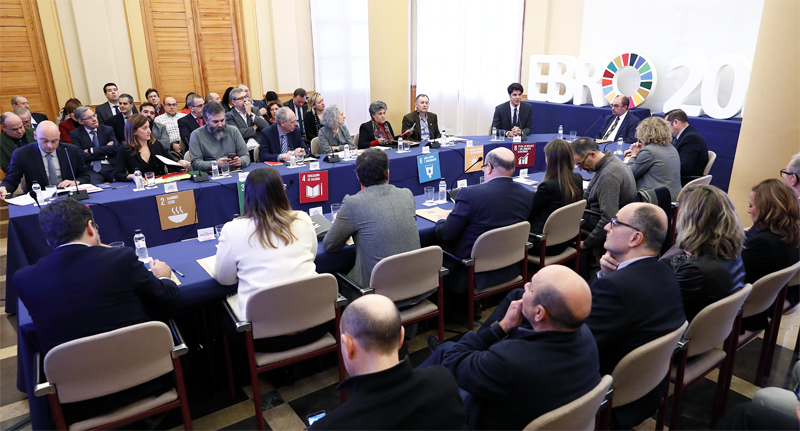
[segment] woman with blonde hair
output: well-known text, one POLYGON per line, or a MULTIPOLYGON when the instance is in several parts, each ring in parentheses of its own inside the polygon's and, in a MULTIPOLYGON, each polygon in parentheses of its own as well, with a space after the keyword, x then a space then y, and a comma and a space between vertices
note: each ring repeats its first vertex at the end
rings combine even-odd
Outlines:
POLYGON ((325 109, 325 103, 320 93, 312 92, 308 94, 308 100, 307 104, 310 115, 304 115, 304 127, 306 138, 309 141, 318 136, 320 128, 324 126, 321 121, 322 116, 325 109))
POLYGON ((699 185, 686 195, 681 202, 676 226, 677 234, 676 244, 684 252, 673 257, 670 261, 678 279, 682 294, 685 314, 690 321, 705 307, 740 290, 745 284, 745 272, 741 254, 744 241, 744 231, 730 198, 721 190, 711 185, 699 185))
POLYGON ((670 130, 666 122, 661 117, 648 117, 640 122, 636 130, 636 141, 625 154, 629 158, 627 162, 636 180, 637 189, 667 187, 670 192, 671 199, 675 200, 681 189, 680 174, 680 157, 675 147, 671 144, 672 138, 670 130))
MULTIPOLYGON (((135 170, 138 168, 143 176, 148 172, 152 172, 156 175, 161 175, 167 172, 167 165, 160 160, 157 155, 171 159, 161 143, 157 141, 152 135, 148 118, 139 114, 132 114, 126 121, 124 131, 125 139, 124 144, 119 149, 117 153, 116 170, 114 176, 116 182, 133 181, 135 170)), ((184 168, 188 167, 189 162, 182 160, 177 162, 184 168)))

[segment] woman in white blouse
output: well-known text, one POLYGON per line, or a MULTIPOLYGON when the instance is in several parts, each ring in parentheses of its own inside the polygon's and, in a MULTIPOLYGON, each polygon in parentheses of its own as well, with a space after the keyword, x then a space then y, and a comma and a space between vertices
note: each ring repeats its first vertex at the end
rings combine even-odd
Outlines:
MULTIPOLYGON (((215 265, 215 278, 221 285, 231 285, 239 282, 235 301, 230 301, 241 318, 248 319, 245 306, 250 295, 259 290, 316 274, 315 259, 318 243, 311 219, 305 212, 292 210, 279 174, 273 167, 263 167, 250 172, 245 182, 244 211, 242 216, 224 225, 220 235, 215 265)), ((264 352, 283 351, 316 341, 326 333, 331 325, 327 323, 293 335, 259 339, 254 340, 256 350, 264 352)), ((233 339, 244 344, 244 336, 233 339)))

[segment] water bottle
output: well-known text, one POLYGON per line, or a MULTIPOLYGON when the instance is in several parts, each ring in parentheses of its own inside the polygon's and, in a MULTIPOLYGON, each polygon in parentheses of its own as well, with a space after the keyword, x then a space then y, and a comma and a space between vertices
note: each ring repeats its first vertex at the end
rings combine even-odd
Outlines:
POLYGON ((349 144, 345 144, 343 145, 344 159, 346 160, 350 158, 350 155, 349 144))
POLYGON ((491 139, 497 139, 498 132, 496 127, 493 126, 492 128, 492 132, 491 139))
POLYGON ((401 136, 398 140, 398 150, 399 152, 403 152, 405 151, 404 142, 403 138, 401 136))
POLYGON ((136 229, 135 234, 133 240, 134 240, 135 250, 137 256, 140 261, 144 262, 148 262, 150 259, 148 253, 144 235, 142 234, 141 229, 136 229))
POLYGON ((291 167, 295 167, 297 164, 297 159, 294 152, 290 152, 289 165, 291 167))
POLYGON ((563 126, 561 125, 559 125, 558 132, 558 139, 563 139, 563 126))
POLYGON ((138 168, 136 168, 134 174, 134 180, 136 187, 136 189, 143 189, 142 174, 138 168))
POLYGON ((212 172, 212 178, 216 178, 219 177, 219 169, 218 164, 216 160, 212 160, 211 162, 212 172))
POLYGON ((446 198, 447 193, 446 189, 447 185, 445 180, 441 178, 439 185, 439 201, 446 201, 447 197, 446 198))
POLYGON ((623 153, 623 139, 621 136, 617 141, 617 148, 614 154, 618 155, 622 155, 623 153))
POLYGON ((441 144, 443 145, 447 143, 446 132, 443 128, 441 131, 441 144))
POLYGON ((41 187, 38 183, 37 181, 33 181, 31 188, 31 190, 35 193, 37 200, 41 198, 42 194, 41 193, 41 187))

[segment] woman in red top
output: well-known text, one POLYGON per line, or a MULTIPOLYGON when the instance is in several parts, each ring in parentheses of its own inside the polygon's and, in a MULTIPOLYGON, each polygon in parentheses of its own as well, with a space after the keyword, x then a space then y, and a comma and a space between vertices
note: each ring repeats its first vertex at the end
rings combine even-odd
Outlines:
POLYGON ((65 104, 63 110, 63 116, 59 124, 60 140, 66 143, 71 143, 70 132, 78 128, 81 125, 75 120, 74 112, 78 107, 82 106, 81 102, 75 98, 70 98, 65 104))
POLYGON ((268 102, 267 109, 267 113, 268 117, 267 119, 270 125, 275 124, 275 115, 278 109, 280 109, 282 106, 279 101, 273 100, 268 102))
POLYGON ((369 110, 372 120, 361 125, 359 131, 358 149, 362 149, 380 145, 390 145, 396 138, 390 124, 386 119, 387 105, 381 101, 375 101, 370 104, 369 110))

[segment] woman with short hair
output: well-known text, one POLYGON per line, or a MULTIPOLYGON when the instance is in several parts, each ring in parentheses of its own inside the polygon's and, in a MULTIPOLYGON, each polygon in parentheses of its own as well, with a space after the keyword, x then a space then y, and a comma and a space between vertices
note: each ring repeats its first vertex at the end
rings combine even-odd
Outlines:
POLYGON ((386 119, 386 112, 388 108, 384 102, 380 101, 375 101, 370 104, 369 109, 371 120, 361 125, 359 131, 359 137, 358 148, 362 149, 382 145, 390 145, 396 138, 393 133, 390 123, 386 119))
POLYGON ((666 122, 661 117, 648 117, 640 122, 636 130, 637 143, 633 144, 630 149, 626 151, 626 156, 630 156, 627 162, 636 180, 637 189, 667 187, 670 192, 671 199, 675 200, 681 189, 680 174, 680 157, 675 147, 671 144, 672 138, 670 130, 666 122))
POLYGON ((354 142, 345 124, 345 115, 343 110, 336 104, 334 104, 324 110, 321 119, 323 126, 320 130, 318 140, 320 154, 327 154, 333 151, 340 151, 340 147, 344 145, 354 146, 354 142))

